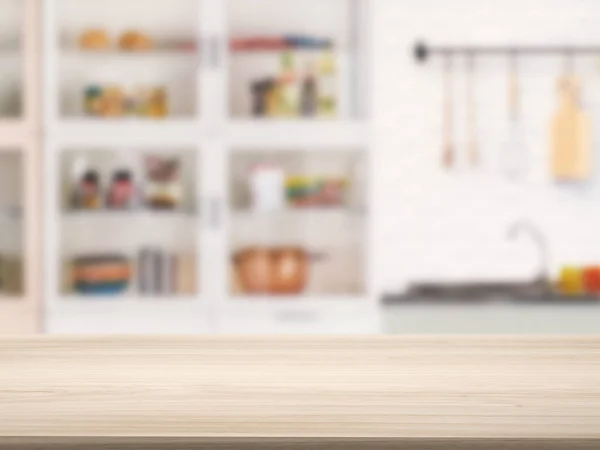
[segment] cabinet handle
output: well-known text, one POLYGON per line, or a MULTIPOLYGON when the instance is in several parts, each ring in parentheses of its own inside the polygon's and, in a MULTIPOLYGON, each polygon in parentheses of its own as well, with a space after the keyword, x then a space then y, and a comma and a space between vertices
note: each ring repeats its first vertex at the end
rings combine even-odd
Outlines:
POLYGON ((200 59, 202 67, 205 70, 216 68, 218 63, 218 59, 216 43, 216 37, 209 36, 201 38, 201 50, 200 59))
POLYGON ((222 218, 222 202, 217 198, 210 198, 208 201, 208 225, 210 229, 218 230, 221 228, 222 218))
POLYGON ((220 44, 220 40, 218 36, 214 36, 209 39, 209 66, 214 69, 219 68, 221 63, 220 58, 221 53, 220 44))
POLYGON ((317 322, 321 318, 317 312, 307 311, 283 311, 275 314, 275 319, 280 322, 295 323, 313 323, 317 322))

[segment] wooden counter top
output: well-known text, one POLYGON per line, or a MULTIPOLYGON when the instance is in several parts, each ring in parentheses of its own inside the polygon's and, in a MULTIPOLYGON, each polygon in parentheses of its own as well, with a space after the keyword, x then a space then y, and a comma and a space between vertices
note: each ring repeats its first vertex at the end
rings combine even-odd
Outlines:
POLYGON ((197 439, 250 438, 366 438, 423 439, 539 439, 600 439, 600 338, 486 338, 382 337, 317 338, 306 337, 237 338, 63 338, 41 337, 0 339, 0 437, 181 437, 197 439))

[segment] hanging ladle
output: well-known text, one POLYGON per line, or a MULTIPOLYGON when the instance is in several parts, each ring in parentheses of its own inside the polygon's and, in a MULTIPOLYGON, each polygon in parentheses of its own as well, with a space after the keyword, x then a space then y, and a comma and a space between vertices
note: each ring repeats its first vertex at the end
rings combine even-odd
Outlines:
POLYGON ((475 63, 473 54, 469 54, 467 61, 467 97, 468 119, 468 132, 469 136, 468 147, 468 159, 471 166, 474 167, 479 164, 479 152, 477 140, 476 104, 475 95, 475 63))

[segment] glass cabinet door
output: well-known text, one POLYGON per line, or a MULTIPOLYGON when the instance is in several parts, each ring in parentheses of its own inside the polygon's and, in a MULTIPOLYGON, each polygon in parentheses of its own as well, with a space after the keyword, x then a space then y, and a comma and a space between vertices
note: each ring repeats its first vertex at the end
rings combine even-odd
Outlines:
POLYGON ((59 205, 59 243, 56 256, 59 298, 87 302, 97 299, 131 300, 138 303, 150 300, 194 300, 199 290, 197 263, 199 236, 197 218, 197 152, 192 148, 147 147, 141 148, 71 148, 63 148, 60 154, 59 205))
POLYGON ((25 8, 23 0, 0 0, 0 117, 0 121, 18 119, 22 117, 23 111, 23 97, 24 59, 23 32, 25 8))
POLYGON ((2 148, 0 152, 0 302, 4 299, 21 299, 26 292, 25 263, 25 247, 24 243, 25 237, 24 208, 24 157, 18 149, 11 150, 2 148))
POLYGON ((115 120, 190 119, 200 115, 198 89, 199 41, 199 0, 106 0, 100 1, 56 0, 55 20, 56 46, 58 54, 58 74, 59 98, 55 99, 58 103, 59 115, 62 119, 111 119, 115 120))
POLYGON ((366 19, 362 13, 364 2, 360 0, 260 0, 227 0, 227 7, 229 39, 229 93, 230 115, 235 118, 300 119, 329 119, 346 120, 356 118, 364 114, 360 96, 362 77, 361 68, 365 45, 361 19, 366 19))
POLYGON ((330 150, 311 149, 307 150, 284 149, 268 150, 242 148, 233 150, 230 162, 229 200, 230 204, 229 239, 230 265, 230 294, 233 298, 251 300, 255 298, 276 297, 281 299, 360 298, 366 294, 367 274, 367 218, 365 209, 367 198, 367 160, 363 151, 350 149, 330 150))

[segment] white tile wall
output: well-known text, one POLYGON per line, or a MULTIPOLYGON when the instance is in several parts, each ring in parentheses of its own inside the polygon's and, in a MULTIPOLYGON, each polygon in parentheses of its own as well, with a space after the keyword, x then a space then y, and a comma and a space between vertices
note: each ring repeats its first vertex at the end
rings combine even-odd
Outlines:
MULTIPOLYGON (((525 182, 517 184, 507 181, 498 168, 498 159, 507 138, 507 60, 487 57, 477 61, 476 74, 479 139, 484 157, 483 167, 475 171, 462 167, 446 174, 440 167, 442 112, 442 60, 434 60, 418 66, 412 56, 412 45, 420 38, 436 44, 467 43, 480 44, 600 44, 600 2, 593 0, 452 0, 375 0, 375 103, 378 156, 376 178, 377 242, 380 250, 377 262, 377 284, 384 290, 397 290, 412 278, 504 278, 524 278, 536 272, 538 263, 534 245, 528 241, 510 242, 506 239, 506 229, 516 218, 527 217, 539 224, 549 237, 554 269, 565 263, 600 262, 600 173, 596 169, 593 179, 579 186, 558 186, 549 179, 547 171, 549 119, 555 107, 555 84, 565 62, 559 56, 523 60, 520 65, 524 122, 532 164, 531 174, 525 182)), ((600 120, 600 56, 576 59, 576 68, 583 85, 583 105, 592 118, 593 126, 600 120)), ((457 148, 464 156, 466 134, 464 61, 457 59, 455 79, 457 148)), ((599 154, 599 132, 594 139, 594 153, 599 154)))

